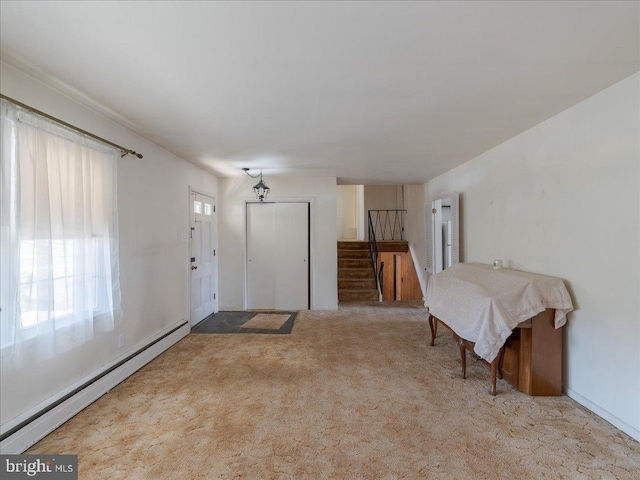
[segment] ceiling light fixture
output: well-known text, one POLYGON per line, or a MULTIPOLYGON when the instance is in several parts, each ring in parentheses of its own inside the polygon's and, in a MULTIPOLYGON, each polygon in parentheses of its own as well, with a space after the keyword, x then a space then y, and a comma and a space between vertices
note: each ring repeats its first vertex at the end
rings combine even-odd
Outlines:
POLYGON ((271 189, 264 183, 262 176, 262 168, 259 175, 251 175, 249 172, 250 168, 241 168, 249 177, 254 178, 260 178, 260 181, 253 187, 253 191, 259 201, 263 202, 266 198, 271 189))

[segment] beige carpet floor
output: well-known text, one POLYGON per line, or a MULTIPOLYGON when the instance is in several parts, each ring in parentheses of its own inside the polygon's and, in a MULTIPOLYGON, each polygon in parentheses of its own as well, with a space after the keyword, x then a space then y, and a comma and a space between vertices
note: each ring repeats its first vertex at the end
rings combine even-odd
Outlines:
POLYGON ((430 347, 425 311, 417 308, 378 308, 358 303, 334 312, 300 312, 291 335, 209 334, 190 335, 30 449, 29 453, 78 453, 80 479, 393 479, 397 478, 418 479, 639 479, 640 444, 566 397, 551 398, 527 397, 499 379, 497 397, 488 395, 488 370, 469 356, 468 379, 460 379, 457 345, 445 331, 435 347, 430 347))

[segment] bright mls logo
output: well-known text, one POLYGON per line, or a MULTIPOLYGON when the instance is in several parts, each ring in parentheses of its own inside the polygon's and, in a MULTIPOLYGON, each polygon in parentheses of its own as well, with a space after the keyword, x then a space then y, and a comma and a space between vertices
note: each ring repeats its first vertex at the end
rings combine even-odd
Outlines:
POLYGON ((0 455, 0 478, 9 480, 16 479, 29 479, 33 478, 37 479, 60 480, 78 480, 78 455, 0 455))

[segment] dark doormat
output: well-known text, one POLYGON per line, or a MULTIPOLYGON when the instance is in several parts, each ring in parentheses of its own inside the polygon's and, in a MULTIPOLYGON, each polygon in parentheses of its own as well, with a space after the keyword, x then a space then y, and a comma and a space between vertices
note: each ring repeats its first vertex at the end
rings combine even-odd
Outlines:
POLYGON ((235 312, 221 311, 211 315, 195 326, 191 329, 191 333, 209 334, 210 333, 218 334, 237 333, 270 334, 290 334, 294 325, 297 312, 267 311, 235 312), (267 328, 260 328, 244 327, 244 325, 257 315, 266 315, 288 315, 289 317, 277 330, 273 327, 267 328))

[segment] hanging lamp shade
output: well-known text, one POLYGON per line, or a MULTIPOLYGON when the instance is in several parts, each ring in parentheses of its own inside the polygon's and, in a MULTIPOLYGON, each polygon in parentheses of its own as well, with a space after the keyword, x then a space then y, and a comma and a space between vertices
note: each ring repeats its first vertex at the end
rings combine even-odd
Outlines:
MULTIPOLYGON (((253 191, 259 201, 263 202, 266 198, 271 189, 264 183, 261 169, 259 175, 260 181, 253 187, 253 191)), ((253 178, 257 178, 257 176, 251 175, 249 172, 249 168, 245 167, 241 169, 250 177, 253 178)))
POLYGON ((270 188, 264 183, 262 179, 262 174, 260 177, 260 181, 253 187, 253 191, 256 196, 260 202, 263 202, 266 198, 270 190, 270 188))

